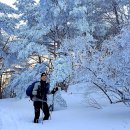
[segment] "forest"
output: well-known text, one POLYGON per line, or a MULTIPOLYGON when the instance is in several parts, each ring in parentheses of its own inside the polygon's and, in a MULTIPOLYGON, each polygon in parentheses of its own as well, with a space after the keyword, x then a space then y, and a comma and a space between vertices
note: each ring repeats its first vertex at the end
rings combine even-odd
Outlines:
POLYGON ((15 97, 22 98, 26 97, 25 90, 34 81, 38 80, 42 72, 46 72, 50 81, 51 88, 57 85, 63 90, 67 91, 70 85, 74 85, 84 83, 86 88, 85 95, 91 95, 94 91, 98 94, 103 94, 107 99, 110 104, 122 103, 129 107, 130 103, 130 51, 130 0, 40 0, 38 3, 34 0, 17 0, 12 7, 4 3, 0 2, 0 98, 4 98, 15 97))

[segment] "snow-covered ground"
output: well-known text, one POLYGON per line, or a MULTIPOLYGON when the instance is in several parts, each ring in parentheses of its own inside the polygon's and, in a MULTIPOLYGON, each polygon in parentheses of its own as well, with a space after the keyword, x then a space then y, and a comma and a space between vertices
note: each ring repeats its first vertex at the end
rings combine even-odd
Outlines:
POLYGON ((82 95, 74 94, 64 93, 62 94, 64 98, 65 99, 66 99, 68 105, 67 109, 63 110, 54 111, 51 116, 51 120, 45 121, 42 124, 42 120, 40 123, 36 124, 33 123, 34 113, 33 105, 31 101, 30 102, 28 98, 20 100, 18 99, 4 99, 0 100, 0 130, 130 130, 130 108, 125 106, 122 104, 118 104, 112 105, 108 104, 103 106, 102 109, 98 109, 91 107, 87 107, 82 101, 82 95))

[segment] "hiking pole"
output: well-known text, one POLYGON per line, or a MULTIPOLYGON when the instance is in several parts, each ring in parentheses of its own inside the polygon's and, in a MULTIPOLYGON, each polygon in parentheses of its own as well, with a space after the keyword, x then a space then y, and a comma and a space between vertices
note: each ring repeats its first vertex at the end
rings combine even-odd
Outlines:
POLYGON ((50 121, 51 119, 52 112, 54 109, 54 95, 53 93, 52 104, 50 106, 50 113, 51 111, 50 117, 50 121))
POLYGON ((54 111, 54 95, 56 94, 53 94, 52 105, 52 111, 54 111))

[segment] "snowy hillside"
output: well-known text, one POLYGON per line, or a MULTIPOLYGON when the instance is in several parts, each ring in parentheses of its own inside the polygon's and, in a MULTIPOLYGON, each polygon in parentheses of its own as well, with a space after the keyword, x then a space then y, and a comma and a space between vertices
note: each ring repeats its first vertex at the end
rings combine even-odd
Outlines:
MULTIPOLYGON (((66 99, 68 106, 68 108, 64 110, 54 111, 51 115, 51 119, 42 123, 42 120, 40 123, 36 124, 33 123, 34 112, 32 103, 28 98, 20 100, 18 99, 4 99, 0 100, 0 130, 34 130, 32 129, 39 130, 43 130, 41 129, 48 130, 129 130, 130 128, 130 108, 125 106, 122 104, 110 105, 108 104, 104 105, 102 109, 98 109, 90 107, 86 107, 86 106, 82 101, 82 95, 75 94, 71 94, 70 91, 67 93, 62 92, 62 94, 65 100, 66 99)), ((73 90, 72 88, 71 91, 73 90)))

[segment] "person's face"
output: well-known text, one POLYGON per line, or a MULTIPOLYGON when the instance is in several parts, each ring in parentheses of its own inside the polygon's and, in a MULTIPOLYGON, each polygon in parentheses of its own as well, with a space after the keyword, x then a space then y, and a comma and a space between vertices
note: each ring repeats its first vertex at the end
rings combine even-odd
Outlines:
POLYGON ((44 74, 41 78, 42 81, 46 81, 46 76, 44 74))

